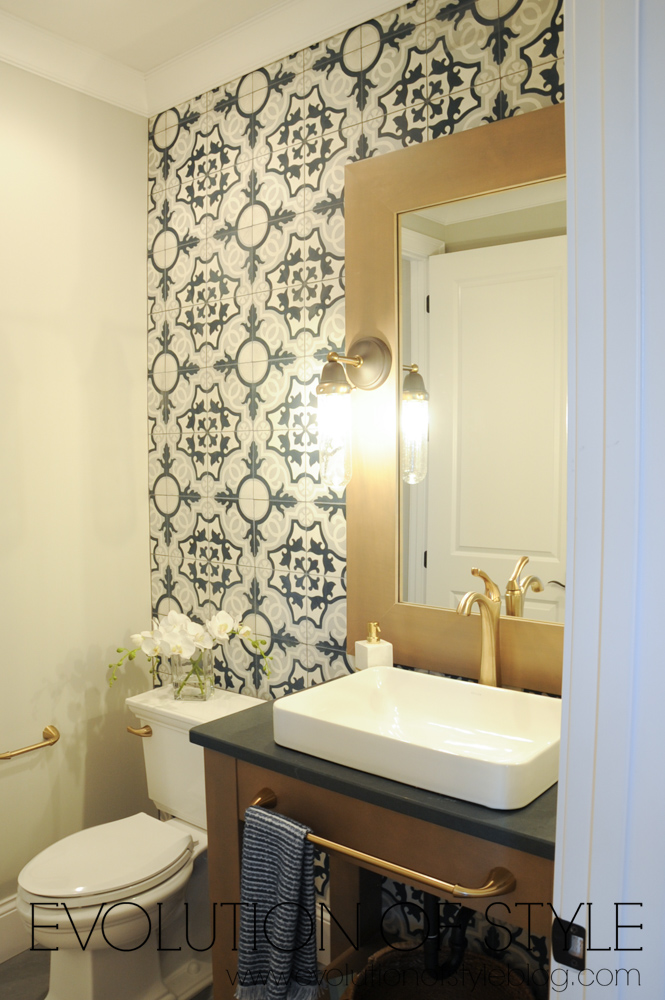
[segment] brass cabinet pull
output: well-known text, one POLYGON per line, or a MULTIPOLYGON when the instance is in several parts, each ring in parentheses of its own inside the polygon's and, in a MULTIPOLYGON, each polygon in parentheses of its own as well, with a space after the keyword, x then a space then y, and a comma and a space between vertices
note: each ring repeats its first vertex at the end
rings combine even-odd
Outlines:
POLYGON ((6 752, 0 754, 0 760, 7 760, 34 750, 53 745, 60 739, 60 734, 57 728, 51 725, 47 725, 43 731, 43 741, 32 745, 15 750, 6 752))
MULTIPOLYGON (((503 867, 492 868, 485 883, 482 887, 472 888, 450 883, 387 861, 310 833, 306 839, 327 851, 338 853, 363 863, 377 867, 408 882, 415 882, 437 890, 449 893, 458 898, 478 898, 503 895, 513 891, 516 887, 515 875, 503 867)), ((265 787, 256 796, 249 805, 267 808, 275 808, 277 804, 277 797, 271 789, 265 787)))
POLYGON ((145 738, 152 736, 152 730, 149 725, 145 725, 140 728, 134 728, 130 726, 127 726, 127 732, 134 735, 145 738))

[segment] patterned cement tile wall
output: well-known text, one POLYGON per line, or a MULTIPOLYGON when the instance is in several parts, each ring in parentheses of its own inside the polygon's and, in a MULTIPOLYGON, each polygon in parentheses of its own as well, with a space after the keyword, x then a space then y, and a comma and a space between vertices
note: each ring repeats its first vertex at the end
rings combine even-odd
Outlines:
POLYGON ((155 615, 174 608, 205 618, 222 607, 244 618, 266 641, 273 671, 266 679, 253 652, 238 641, 229 644, 217 664, 223 686, 275 698, 349 670, 345 654, 345 498, 321 486, 318 467, 315 384, 327 351, 344 346, 344 168, 347 163, 563 101, 563 0, 417 0, 157 115, 150 123, 148 252, 149 270, 149 392, 153 599, 155 615))
MULTIPOLYGON (((345 497, 323 488, 319 480, 314 386, 328 350, 344 346, 344 166, 350 162, 563 101, 563 0, 415 0, 395 10, 159 114, 150 124, 148 252, 149 270, 149 389, 153 602, 155 615, 175 608, 205 619, 222 606, 255 627, 272 658, 270 678, 263 677, 257 657, 239 642, 229 644, 216 664, 222 686, 274 698, 347 671, 345 592, 345 497)), ((388 932, 414 933, 419 921, 418 894, 388 881, 385 904, 400 903, 388 932)), ((545 943, 514 930, 515 942, 502 958, 514 967, 542 974, 546 959, 545 943)), ((492 928, 477 916, 470 931, 471 949, 492 953, 492 928)), ((535 995, 546 996, 546 986, 532 979, 535 995)), ((321 884, 327 876, 322 860, 316 870, 321 884)))

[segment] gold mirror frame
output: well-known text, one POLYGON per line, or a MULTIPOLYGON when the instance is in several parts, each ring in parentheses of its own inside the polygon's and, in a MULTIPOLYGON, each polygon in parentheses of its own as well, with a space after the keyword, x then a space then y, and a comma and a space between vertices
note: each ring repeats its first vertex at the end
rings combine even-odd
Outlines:
MULTIPOLYGON (((466 677, 478 677, 480 658, 480 616, 462 617, 454 611, 400 602, 398 403, 402 359, 399 350, 399 214, 435 205, 565 176, 564 107, 557 105, 348 165, 345 172, 346 258, 346 354, 352 353, 354 340, 372 335, 387 342, 394 359, 389 379, 378 390, 354 393, 353 476, 347 490, 348 651, 353 654, 355 641, 366 637, 367 621, 380 621, 383 637, 392 642, 396 664, 466 677)), ((563 625, 502 616, 500 626, 500 651, 503 686, 560 694, 563 651, 563 625)), ((478 589, 470 578, 469 591, 478 589)))

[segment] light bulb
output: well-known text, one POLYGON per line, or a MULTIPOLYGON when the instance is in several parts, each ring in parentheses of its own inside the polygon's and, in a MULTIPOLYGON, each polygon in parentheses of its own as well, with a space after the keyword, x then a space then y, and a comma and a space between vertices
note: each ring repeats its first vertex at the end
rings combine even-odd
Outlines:
POLYGON ((342 490, 350 481, 352 472, 351 455, 352 405, 350 392, 333 392, 318 395, 318 430, 320 473, 322 483, 337 490, 342 490))

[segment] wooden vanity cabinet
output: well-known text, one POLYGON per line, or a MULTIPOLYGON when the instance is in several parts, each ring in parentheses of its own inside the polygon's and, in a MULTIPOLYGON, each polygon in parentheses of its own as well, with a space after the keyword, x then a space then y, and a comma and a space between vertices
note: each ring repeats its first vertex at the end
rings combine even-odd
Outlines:
MULTIPOLYGON (((207 747, 205 757, 209 848, 208 852, 211 901, 216 904, 216 935, 213 950, 214 1000, 234 997, 239 919, 240 881, 240 858, 243 815, 261 789, 270 788, 277 796, 277 810, 309 826, 317 835, 439 879, 471 887, 484 885, 491 869, 501 865, 516 876, 516 890, 499 897, 454 901, 488 913, 495 920, 526 927, 530 912, 525 903, 540 904, 530 907, 531 933, 549 936, 552 915, 547 904, 551 899, 554 860, 467 833, 327 788, 207 747)), ((360 903, 360 938, 380 932, 380 878, 367 875, 366 867, 384 877, 387 871, 369 866, 361 868, 343 856, 330 854, 331 953, 333 960, 349 948, 349 936, 355 936, 357 907, 360 903)), ((439 893, 440 897, 452 900, 451 894, 439 893)), ((413 886, 426 888, 413 879, 413 886)))

